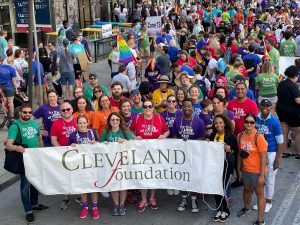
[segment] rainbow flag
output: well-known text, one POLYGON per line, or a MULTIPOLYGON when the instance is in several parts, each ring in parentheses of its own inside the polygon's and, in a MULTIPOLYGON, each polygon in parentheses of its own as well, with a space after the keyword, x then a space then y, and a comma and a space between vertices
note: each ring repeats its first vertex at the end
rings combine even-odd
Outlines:
POLYGON ((198 64, 202 63, 203 61, 202 57, 198 50, 196 50, 196 58, 195 58, 198 64))
POLYGON ((155 58, 150 58, 150 59, 147 64, 146 67, 146 68, 150 68, 151 71, 154 71, 155 69, 155 65, 156 61, 155 58))
POLYGON ((119 63, 124 65, 126 66, 129 64, 127 63, 133 62, 133 58, 130 49, 125 41, 122 36, 121 36, 119 32, 117 35, 117 43, 119 55, 119 63))
POLYGON ((265 56, 270 59, 270 56, 268 52, 264 41, 264 56, 265 56))

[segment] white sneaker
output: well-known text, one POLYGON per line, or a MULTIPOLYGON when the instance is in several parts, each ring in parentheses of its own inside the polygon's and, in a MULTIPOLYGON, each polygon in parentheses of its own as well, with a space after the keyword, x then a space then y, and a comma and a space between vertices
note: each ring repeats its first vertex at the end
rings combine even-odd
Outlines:
POLYGON ((179 190, 173 190, 173 194, 175 195, 179 195, 180 191, 179 193, 179 190))
POLYGON ((109 198, 110 196, 111 195, 107 192, 101 192, 102 196, 106 198, 109 198))
POLYGON ((265 210, 265 212, 269 212, 272 207, 272 204, 270 203, 266 203, 265 210))
POLYGON ((174 194, 174 190, 172 189, 167 189, 167 193, 169 196, 173 196, 174 194))
POLYGON ((254 210, 258 210, 258 208, 257 204, 256 204, 252 206, 253 211, 254 210))

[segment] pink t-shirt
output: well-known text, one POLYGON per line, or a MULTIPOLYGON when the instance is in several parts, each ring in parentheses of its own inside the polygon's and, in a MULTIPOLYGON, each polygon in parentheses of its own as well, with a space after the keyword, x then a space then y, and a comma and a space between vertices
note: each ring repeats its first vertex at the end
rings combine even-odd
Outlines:
POLYGON ((251 113, 257 115, 258 113, 258 109, 255 102, 248 98, 243 102, 238 102, 237 98, 230 101, 229 101, 227 109, 233 112, 234 113, 235 129, 235 133, 236 135, 243 131, 244 129, 244 116, 245 118, 246 114, 251 113))

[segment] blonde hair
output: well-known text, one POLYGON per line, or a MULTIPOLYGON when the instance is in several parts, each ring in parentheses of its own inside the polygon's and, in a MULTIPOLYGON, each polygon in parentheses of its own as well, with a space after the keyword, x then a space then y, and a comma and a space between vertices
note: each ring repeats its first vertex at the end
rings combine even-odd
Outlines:
POLYGON ((265 61, 265 62, 262 67, 262 72, 265 73, 269 74, 273 73, 274 69, 273 71, 273 67, 270 61, 265 61))
POLYGON ((210 45, 214 50, 215 48, 215 50, 220 48, 220 46, 218 42, 215 37, 212 37, 210 41, 210 45))

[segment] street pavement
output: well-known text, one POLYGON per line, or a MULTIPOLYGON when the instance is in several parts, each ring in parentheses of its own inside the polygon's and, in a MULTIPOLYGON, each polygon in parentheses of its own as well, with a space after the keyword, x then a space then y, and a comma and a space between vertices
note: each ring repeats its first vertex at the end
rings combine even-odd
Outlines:
MULTIPOLYGON (((212 219, 215 214, 214 207, 215 209, 214 198, 211 196, 205 196, 206 205, 203 200, 198 200, 200 209, 199 213, 192 214, 189 207, 185 212, 177 212, 176 207, 180 200, 180 196, 175 196, 171 197, 167 195, 165 190, 159 190, 157 196, 159 206, 159 210, 152 210, 148 207, 144 213, 136 213, 136 204, 127 204, 127 214, 123 217, 115 217, 111 216, 111 211, 113 206, 111 198, 104 198, 100 195, 99 203, 100 219, 94 221, 90 215, 86 220, 79 219, 80 207, 75 201, 75 196, 72 197, 72 203, 68 209, 63 211, 58 208, 64 196, 48 196, 40 195, 40 203, 50 206, 49 210, 36 213, 36 224, 45 225, 54 225, 58 224, 67 225, 91 224, 126 225, 192 225, 213 224, 212 219)), ((271 211, 267 213, 265 218, 266 224, 275 225, 300 225, 300 161, 292 158, 282 159, 282 163, 277 175, 275 195, 271 211)), ((4 155, 4 148, 3 144, 6 139, 7 133, 7 128, 0 129, 0 210, 0 225, 13 225, 26 224, 24 213, 20 197, 19 188, 18 176, 11 174, 3 169, 4 155)), ((256 212, 251 209, 251 212, 242 218, 237 218, 237 213, 242 207, 242 188, 233 189, 233 205, 231 208, 231 215, 229 219, 225 224, 244 225, 253 223, 256 218, 256 212)), ((110 86, 110 70, 106 59, 101 59, 95 64, 90 65, 91 72, 96 72, 99 76, 100 83, 108 87, 110 86)), ((255 193, 252 202, 255 203, 255 193)), ((0 115, 0 122, 4 116, 0 115)))

